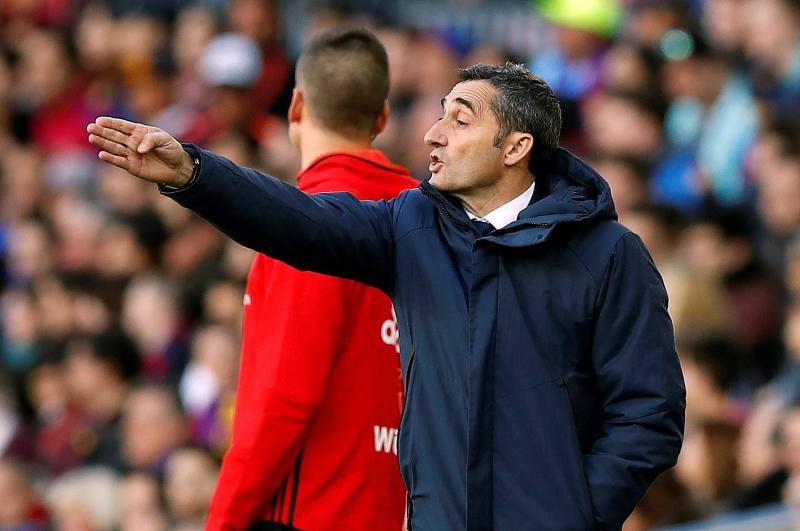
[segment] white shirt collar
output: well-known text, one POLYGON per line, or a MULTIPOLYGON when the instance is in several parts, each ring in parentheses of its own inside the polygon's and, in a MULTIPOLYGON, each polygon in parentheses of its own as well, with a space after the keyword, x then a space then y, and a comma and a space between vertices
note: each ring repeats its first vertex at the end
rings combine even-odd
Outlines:
POLYGON ((529 205, 533 195, 535 186, 535 180, 527 190, 520 195, 490 212, 483 217, 479 217, 469 210, 465 204, 464 209, 471 220, 479 220, 488 222, 496 229, 500 229, 517 220, 519 213, 529 205))

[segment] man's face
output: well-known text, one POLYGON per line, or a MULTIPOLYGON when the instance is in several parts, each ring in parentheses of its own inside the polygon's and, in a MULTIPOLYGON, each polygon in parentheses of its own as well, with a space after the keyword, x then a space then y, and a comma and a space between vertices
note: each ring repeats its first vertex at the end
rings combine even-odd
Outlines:
POLYGON ((497 94, 495 88, 486 80, 459 82, 442 101, 443 115, 428 131, 424 137, 425 142, 433 148, 430 157, 431 184, 438 189, 455 195, 472 193, 476 190, 493 185, 501 177, 504 167, 502 150, 495 146, 495 137, 500 127, 490 105, 497 94))

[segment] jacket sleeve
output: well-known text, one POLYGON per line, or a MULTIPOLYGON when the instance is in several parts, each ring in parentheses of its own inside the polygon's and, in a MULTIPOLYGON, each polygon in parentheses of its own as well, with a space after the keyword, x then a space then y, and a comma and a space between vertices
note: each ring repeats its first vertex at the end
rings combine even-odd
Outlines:
POLYGON ((188 186, 178 189, 160 186, 160 192, 201 216, 240 244, 287 263, 300 270, 308 270, 356 280, 391 294, 393 271, 390 201, 360 201, 348 193, 322 193, 309 195, 289 184, 255 170, 239 166, 224 158, 186 143, 185 149, 200 160, 199 174, 188 186))
POLYGON ((606 530, 618 530, 633 510, 657 475, 675 464, 682 444, 685 409, 685 387, 675 347, 672 323, 667 312, 667 295, 658 271, 638 236, 630 232, 617 242, 599 296, 592 354, 595 373, 604 412, 603 434, 583 459, 599 526, 606 530))
POLYGON ((284 264, 271 262, 271 274, 261 293, 248 293, 251 297, 269 301, 263 311, 244 324, 260 330, 245 329, 244 334, 254 337, 244 345, 237 389, 236 410, 231 445, 223 460, 220 477, 210 506, 206 531, 242 531, 266 516, 276 522, 286 521, 295 478, 288 478, 294 468, 315 413, 324 396, 328 380, 339 348, 338 339, 345 324, 347 289, 352 283, 336 278, 295 270, 284 264), (273 497, 286 499, 283 504, 277 502, 271 517, 267 510, 271 508, 273 497))

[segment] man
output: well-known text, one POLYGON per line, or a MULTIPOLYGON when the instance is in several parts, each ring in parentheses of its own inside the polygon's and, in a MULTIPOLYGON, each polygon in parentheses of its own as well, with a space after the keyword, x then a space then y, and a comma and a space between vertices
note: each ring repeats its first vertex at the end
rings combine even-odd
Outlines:
POLYGON ((244 244, 300 267, 361 280, 390 294, 395 302, 407 391, 398 447, 401 469, 409 494, 409 526, 415 529, 519 530, 619 529, 654 478, 676 461, 682 439, 685 393, 661 278, 639 238, 618 223, 607 184, 582 161, 557 146, 560 110, 551 88, 520 65, 478 65, 459 71, 460 81, 443 100, 443 115, 424 136, 431 149, 430 180, 390 201, 362 202, 345 193, 307 195, 273 179, 177 141, 158 129, 104 117, 88 127, 91 142, 102 149, 98 157, 149 181, 162 183, 162 192, 205 217, 244 244))
MULTIPOLYGON (((220 479, 210 507, 206 530, 285 529, 329 530, 333 529, 364 530, 401 529, 406 492, 397 468, 395 440, 402 402, 402 387, 396 338, 384 331, 387 321, 394 325, 390 300, 380 291, 352 281, 300 271, 262 255, 255 256, 244 298, 242 353, 232 445, 224 459, 220 479)), ((304 192, 347 191, 363 199, 391 198, 416 184, 405 169, 392 164, 382 153, 369 147, 374 137, 384 129, 388 116, 389 71, 385 48, 369 33, 358 30, 334 30, 314 40, 301 56, 297 68, 297 81, 288 115, 291 139, 300 152, 302 169, 297 181, 304 192)))
MULTIPOLYGON (((256 521, 265 521, 257 529, 297 528, 312 530, 343 529, 361 530, 396 529, 402 525, 405 490, 397 470, 393 437, 399 425, 402 390, 398 355, 394 344, 383 340, 382 327, 392 319, 391 301, 377 290, 352 281, 299 271, 283 263, 258 254, 251 269, 244 298, 243 341, 233 442, 225 460, 211 507, 206 530, 242 530, 256 521)), ((390 198, 416 185, 405 169, 392 164, 381 152, 370 148, 372 139, 384 129, 388 116, 389 71, 385 48, 369 33, 357 30, 334 30, 315 39, 301 56, 297 68, 297 83, 288 114, 291 140, 300 151, 302 168, 297 181, 304 192, 347 191, 362 199, 390 198)))

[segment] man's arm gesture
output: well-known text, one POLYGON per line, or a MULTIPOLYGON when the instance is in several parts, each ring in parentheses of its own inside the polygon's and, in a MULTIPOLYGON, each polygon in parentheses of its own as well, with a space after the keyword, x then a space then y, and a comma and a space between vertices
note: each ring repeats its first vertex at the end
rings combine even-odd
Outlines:
POLYGON ((97 154, 100 159, 125 170, 135 176, 154 183, 161 183, 176 187, 180 187, 187 183, 192 174, 192 159, 179 142, 161 129, 116 118, 106 117, 99 117, 95 122, 88 125, 89 142, 102 150, 97 154))

